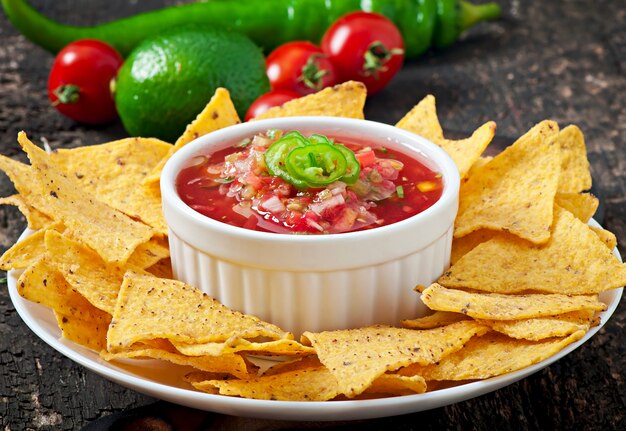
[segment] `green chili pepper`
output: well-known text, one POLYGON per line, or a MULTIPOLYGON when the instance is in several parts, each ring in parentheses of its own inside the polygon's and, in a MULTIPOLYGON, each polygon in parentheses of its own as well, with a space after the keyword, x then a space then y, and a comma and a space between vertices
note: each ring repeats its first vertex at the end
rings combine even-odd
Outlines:
POLYGON ((318 143, 292 149, 288 155, 285 162, 287 170, 293 177, 306 182, 307 186, 311 188, 323 187, 338 180, 345 174, 347 165, 346 160, 342 152, 337 149, 334 145, 325 143, 318 143))
POLYGON ((397 25, 403 36, 405 44, 405 55, 409 58, 418 56, 432 46, 445 47, 456 41, 461 33, 478 22, 499 17, 501 12, 500 7, 494 3, 486 3, 475 5, 463 0, 225 0, 177 5, 93 26, 80 27, 63 25, 44 16, 31 7, 25 0, 1 0, 9 20, 28 38, 36 44, 54 53, 60 50, 69 43, 78 39, 93 38, 109 43, 125 56, 140 42, 150 36, 158 34, 167 28, 191 24, 206 26, 210 28, 219 27, 245 34, 264 49, 269 50, 290 40, 310 40, 318 43, 326 29, 339 17, 351 11, 361 10, 380 13, 388 17, 397 25))
POLYGON ((323 135, 313 134, 307 139, 312 143, 324 143, 333 145, 338 151, 342 152, 347 162, 346 171, 341 180, 347 184, 354 184, 359 177, 360 171, 360 165, 353 151, 340 144, 333 143, 333 141, 323 135))
POLYGON ((308 141, 303 135, 296 131, 293 131, 286 134, 281 138, 272 144, 267 150, 264 156, 265 162, 269 173, 274 176, 278 176, 298 188, 302 189, 307 188, 307 183, 303 180, 292 176, 288 171, 285 163, 288 155, 294 148, 303 147, 307 145, 308 141))

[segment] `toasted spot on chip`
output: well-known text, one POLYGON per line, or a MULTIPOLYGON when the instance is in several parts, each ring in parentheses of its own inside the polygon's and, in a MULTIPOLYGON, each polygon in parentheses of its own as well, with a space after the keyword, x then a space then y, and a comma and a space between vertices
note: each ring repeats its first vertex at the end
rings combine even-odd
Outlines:
POLYGON ((489 162, 480 168, 461 186, 459 211, 455 223, 455 237, 461 237, 482 228, 506 231, 538 244, 546 242, 550 237, 550 227, 552 223, 554 198, 557 188, 560 169, 560 147, 554 142, 559 128, 555 122, 547 120, 537 125, 489 162))
POLYGON ((251 340, 261 337, 272 339, 289 338, 291 334, 286 333, 276 326, 262 321, 255 317, 231 310, 199 290, 180 281, 158 278, 149 274, 142 274, 129 270, 125 275, 118 297, 108 335, 108 351, 114 352, 130 348, 134 343, 160 338, 174 342, 191 344, 198 343, 223 342, 233 337, 251 340))
POLYGON ((482 334, 488 329, 472 320, 455 323, 441 328, 422 330, 377 326, 348 330, 340 330, 317 333, 305 332, 302 337, 303 343, 312 345, 316 350, 320 360, 339 381, 340 392, 350 398, 360 394, 376 379, 386 372, 396 370, 414 363, 425 364, 436 362, 447 355, 463 347, 466 342, 474 336, 482 334))
POLYGON ((576 125, 569 125, 560 131, 556 139, 561 148, 561 170, 558 187, 558 192, 571 193, 576 193, 591 189, 592 181, 583 133, 576 125))
POLYGON ((295 99, 289 101, 280 106, 274 107, 257 116, 252 120, 294 116, 313 116, 317 115, 343 117, 360 119, 364 119, 363 109, 365 104, 366 94, 366 88, 362 83, 354 81, 348 81, 333 87, 328 87, 317 92, 295 99))
POLYGON ((108 326, 108 322, 103 322, 99 320, 84 319, 71 315, 66 315, 55 311, 54 313, 63 337, 73 342, 96 351, 102 351, 106 346, 106 335, 108 326))
POLYGON ((513 293, 531 291, 570 294, 592 294, 624 286, 626 282, 626 265, 620 262, 590 228, 567 211, 556 206, 552 237, 545 246, 529 245, 523 241, 504 238, 494 238, 477 246, 457 261, 438 281, 442 285, 449 287, 467 288, 477 290, 502 293, 513 293))
POLYGON ((135 221, 123 213, 108 206, 82 190, 76 179, 66 175, 57 167, 47 153, 29 141, 24 132, 20 132, 17 139, 29 156, 36 179, 42 192, 45 209, 35 207, 56 220, 61 220, 65 225, 76 237, 96 251, 108 262, 125 263, 138 245, 149 240, 156 233, 153 229, 142 223, 135 221))
POLYGON ((512 295, 493 293, 475 293, 445 288, 435 282, 421 293, 421 299, 432 310, 455 312, 461 313, 477 319, 510 320, 542 317, 582 310, 602 311, 606 309, 606 305, 597 299, 596 295, 537 294, 512 295))
POLYGON ((450 380, 454 381, 465 380, 484 379, 512 372, 540 362, 555 354, 584 336, 585 331, 579 331, 565 338, 548 339, 541 341, 517 340, 498 333, 489 333, 481 337, 476 337, 469 341, 463 349, 444 358, 437 364, 422 367, 414 366, 402 371, 403 374, 416 374, 421 376, 426 380, 450 380))
POLYGON ((241 122, 236 111, 228 89, 219 87, 205 107, 192 122, 187 126, 185 131, 178 139, 174 145, 170 147, 168 152, 154 167, 151 172, 144 180, 144 184, 158 183, 162 169, 169 158, 177 151, 188 143, 197 138, 219 129, 240 123, 241 122))

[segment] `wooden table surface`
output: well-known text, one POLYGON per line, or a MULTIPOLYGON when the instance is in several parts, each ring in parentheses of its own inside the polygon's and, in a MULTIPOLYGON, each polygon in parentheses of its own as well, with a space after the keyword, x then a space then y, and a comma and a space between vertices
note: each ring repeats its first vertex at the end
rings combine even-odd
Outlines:
MULTIPOLYGON (((427 93, 435 95, 444 131, 458 135, 468 134, 487 119, 497 121, 497 139, 488 151, 495 152, 539 121, 550 117, 563 126, 576 123, 585 133, 595 190, 602 202, 601 223, 616 234, 621 245, 626 239, 626 8, 624 1, 570 0, 560 2, 501 0, 505 19, 477 27, 446 51, 432 52, 408 63, 385 91, 367 100, 366 117, 393 124, 427 93)), ((194 411, 163 403, 152 405, 156 400, 101 378, 53 350, 30 331, 17 314, 3 285, 0 291, 0 421, 3 430, 75 430, 91 424, 89 429, 122 429, 93 421, 107 416, 113 424, 118 415, 137 407, 148 406, 146 411, 180 418, 176 429, 268 430, 273 429, 387 429, 410 430, 468 429, 483 430, 524 429, 603 430, 623 429, 626 419, 626 308, 623 301, 610 321, 589 342, 556 363, 519 382, 477 398, 433 410, 400 416, 353 422, 293 422, 237 417, 194 411)), ((54 148, 96 144, 127 136, 119 124, 97 128, 81 126, 57 114, 45 96, 46 80, 53 57, 20 36, 0 12, 0 152, 25 161, 16 142, 17 131, 24 129, 35 142, 46 141, 54 148)), ((139 2, 115 1, 47 2, 40 0, 31 3, 48 15, 68 23, 90 24, 177 2, 152 0, 139 2)), ((12 207, 1 206, 0 211, 0 245, 3 251, 11 245, 26 226, 22 218, 12 207)), ((2 175, 0 186, 2 197, 12 193, 11 183, 2 175)))

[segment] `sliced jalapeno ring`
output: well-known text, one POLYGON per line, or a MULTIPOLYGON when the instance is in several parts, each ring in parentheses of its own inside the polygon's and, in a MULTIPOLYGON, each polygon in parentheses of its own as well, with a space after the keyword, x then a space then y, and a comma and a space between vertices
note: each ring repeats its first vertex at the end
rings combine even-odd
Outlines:
POLYGON ((287 170, 292 177, 304 181, 312 188, 317 187, 325 186, 338 180, 345 174, 347 165, 346 159, 342 152, 337 149, 334 145, 325 143, 320 143, 292 149, 288 155, 285 163, 287 170))
POLYGON ((274 176, 277 176, 297 187, 302 189, 308 187, 304 181, 292 177, 287 170, 285 164, 287 156, 292 149, 305 146, 307 145, 307 139, 297 131, 293 131, 286 134, 270 146, 267 150, 264 156, 265 162, 269 173, 274 176))
POLYGON ((340 151, 344 155, 347 164, 346 171, 341 180, 347 184, 354 184, 358 180, 360 173, 360 164, 355 155, 353 151, 346 147, 340 144, 334 144, 334 148, 340 151))

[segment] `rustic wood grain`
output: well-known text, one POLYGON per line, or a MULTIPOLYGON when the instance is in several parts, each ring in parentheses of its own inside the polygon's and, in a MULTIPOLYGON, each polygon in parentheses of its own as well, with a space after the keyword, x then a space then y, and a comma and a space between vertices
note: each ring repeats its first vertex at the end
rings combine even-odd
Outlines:
MULTIPOLYGON (((615 232, 621 245, 626 241, 626 14, 625 2, 581 0, 556 2, 501 0, 506 16, 501 22, 485 24, 469 32, 463 40, 445 51, 432 52, 408 63, 387 89, 367 100, 366 117, 393 124, 427 93, 435 94, 444 130, 456 135, 467 134, 487 120, 497 121, 499 138, 515 138, 541 119, 552 118, 563 126, 572 123, 579 125, 585 134, 594 178, 594 186, 603 201, 605 227, 615 232)), ((158 412, 171 416, 178 429, 266 430, 279 429, 439 430, 444 429, 513 430, 624 430, 626 406, 626 308, 623 301, 611 320, 594 338, 571 354, 542 371, 498 391, 465 402, 410 415, 355 422, 306 423, 260 420, 199 412, 164 403, 151 406, 155 400, 105 380, 60 355, 35 336, 18 317, 4 285, 0 287, 0 422, 3 430, 77 430, 104 416, 113 419, 135 407, 145 406, 149 415, 158 412), (187 417, 186 426, 179 420, 187 417)), ((18 130, 26 130, 35 141, 45 140, 54 148, 100 143, 126 135, 119 123, 99 128, 84 127, 58 115, 46 100, 45 87, 52 56, 21 37, 0 12, 0 147, 3 154, 24 160, 15 140, 18 130)), ((38 0, 31 3, 50 16, 75 24, 94 23, 177 2, 173 0, 50 2, 38 0)), ((16 210, 7 206, 0 207, 0 247, 2 251, 12 244, 26 225, 16 210)), ((0 193, 4 197, 13 191, 10 182, 2 175, 0 193)))

